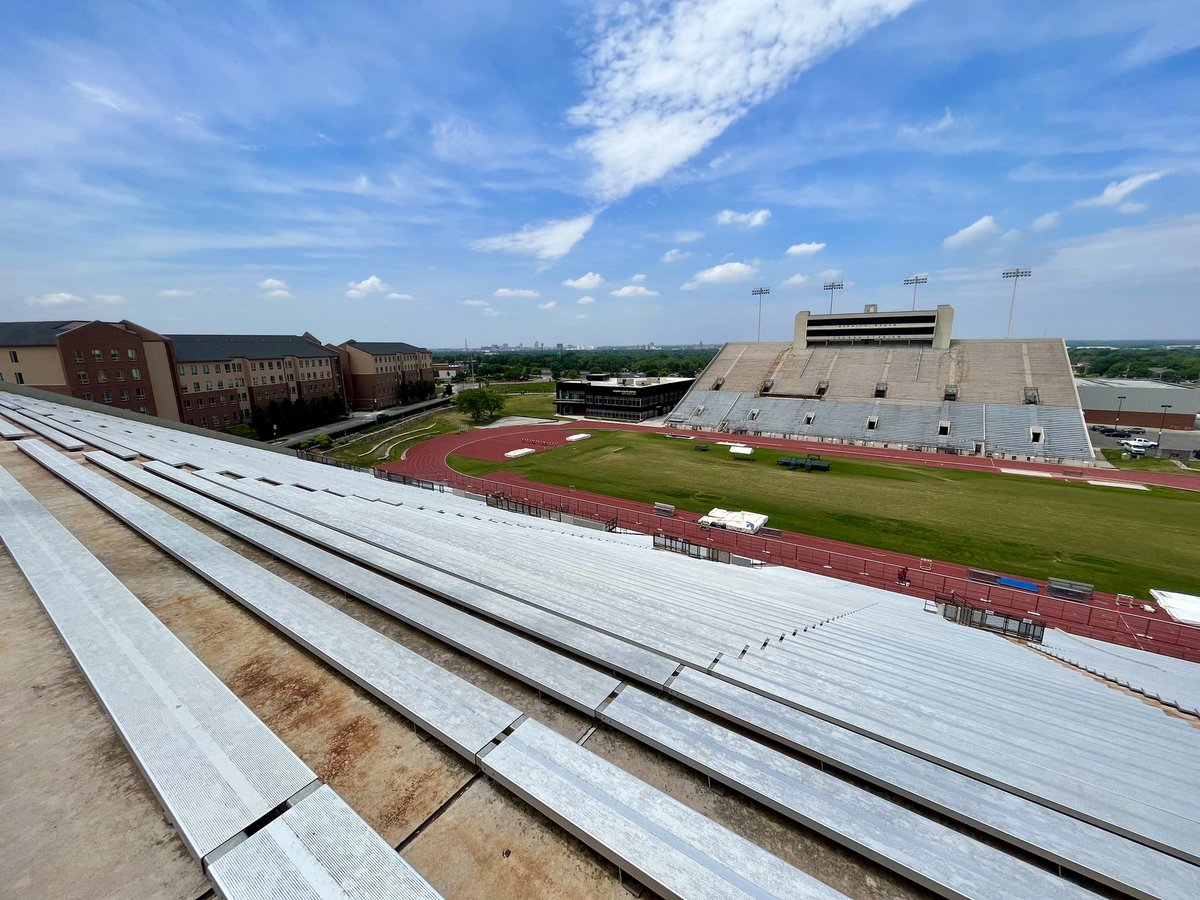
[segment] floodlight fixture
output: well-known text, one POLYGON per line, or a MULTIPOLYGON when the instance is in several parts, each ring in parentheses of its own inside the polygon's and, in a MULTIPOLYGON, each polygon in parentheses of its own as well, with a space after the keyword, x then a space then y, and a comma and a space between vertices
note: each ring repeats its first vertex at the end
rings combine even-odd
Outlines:
POLYGON ((834 291, 844 289, 844 283, 840 281, 829 281, 824 283, 822 289, 830 292, 830 315, 833 311, 833 307, 834 291))
POLYGON ((903 280, 906 286, 910 285, 914 287, 912 309, 915 310, 916 306, 917 290, 917 286, 928 283, 928 275, 913 275, 903 280))
POLYGON ((750 292, 758 298, 758 335, 757 340, 761 343, 761 324, 762 296, 770 294, 770 287, 759 287, 750 292))
POLYGON ((1002 271, 1002 278, 1013 279, 1013 288, 1007 327, 1006 332, 1006 340, 1011 336, 1011 327, 1017 284, 1020 278, 1031 277, 1032 273, 1030 269, 1026 268, 1015 268, 1002 271))

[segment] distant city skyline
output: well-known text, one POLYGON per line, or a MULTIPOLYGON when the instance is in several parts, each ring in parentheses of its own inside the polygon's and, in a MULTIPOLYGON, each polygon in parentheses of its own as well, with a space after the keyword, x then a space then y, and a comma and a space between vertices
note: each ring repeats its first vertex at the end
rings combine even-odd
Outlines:
POLYGON ((169 10, 153 4, 80 2, 68 17, 51 4, 10 3, 0 41, 0 178, 0 320, 128 319, 163 332, 312 332, 331 342, 366 336, 445 348, 494 344, 663 345, 755 339, 760 286, 763 340, 789 340, 796 311, 827 312, 826 281, 842 282, 834 311, 910 308, 918 275, 917 307, 954 305, 956 338, 1004 337, 1012 287, 1003 270, 1029 267, 1017 290, 1012 336, 1102 340, 1200 338, 1200 23, 1170 2, 984 2, 886 0, 482 4, 444 0, 386 10, 373 3, 200 3, 169 10))

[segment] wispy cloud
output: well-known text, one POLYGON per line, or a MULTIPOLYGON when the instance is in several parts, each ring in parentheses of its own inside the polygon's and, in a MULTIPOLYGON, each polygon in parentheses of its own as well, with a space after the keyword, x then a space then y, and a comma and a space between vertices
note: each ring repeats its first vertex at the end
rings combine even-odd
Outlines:
POLYGON ((121 304, 127 302, 127 298, 122 295, 112 294, 96 294, 93 299, 98 303, 110 305, 121 304))
POLYGON ((594 223, 597 213, 590 213, 573 219, 557 220, 547 220, 535 226, 527 225, 515 232, 477 240, 470 245, 477 250, 502 252, 529 255, 545 261, 553 261, 565 256, 587 233, 594 223))
POLYGON ((172 288, 158 291, 158 296, 165 298, 181 298, 193 296, 194 292, 183 289, 172 288))
POLYGON ((390 290, 389 286, 376 275, 372 275, 359 282, 352 281, 348 283, 345 295, 348 299, 360 299, 371 294, 385 293, 390 290))
POLYGON ((809 242, 791 245, 786 252, 788 256, 805 257, 809 257, 813 256, 821 251, 826 247, 826 243, 820 242, 809 242))
POLYGON ((120 113, 131 113, 136 112, 138 108, 137 104, 115 91, 95 85, 77 81, 72 81, 71 85, 77 92, 81 96, 88 101, 120 113))
POLYGON ((767 209, 760 209, 745 213, 737 213, 729 209, 724 209, 713 218, 719 224, 732 224, 747 228, 754 228, 763 226, 771 219, 771 212, 767 209))
POLYGON ((924 136, 944 131, 953 126, 955 118, 950 108, 946 107, 943 116, 934 122, 923 125, 905 125, 898 129, 899 137, 912 138, 924 136))
POLYGON ((87 302, 84 298, 70 293, 62 292, 52 293, 32 297, 28 297, 26 301, 28 305, 48 307, 87 302))
POLYGON ((798 287, 808 282, 810 278, 802 274, 796 274, 783 281, 780 287, 798 287))
POLYGON ((1099 196, 1079 200, 1074 203, 1074 207, 1115 206, 1122 203, 1128 196, 1145 185, 1160 180, 1168 173, 1161 171, 1133 176, 1119 182, 1110 182, 1099 196))
POLYGON ((645 281, 647 277, 644 273, 635 274, 628 279, 632 283, 640 283, 645 281))
POLYGON ((675 243, 692 243, 699 240, 704 236, 702 232, 693 230, 683 230, 675 232, 673 236, 675 243))
POLYGON ((580 290, 592 290, 604 283, 603 277, 599 273, 589 272, 584 275, 577 278, 564 280, 562 284, 567 287, 580 290))
POLYGON ((757 267, 741 262, 729 262, 702 270, 695 274, 692 281, 686 283, 681 287, 685 290, 693 290, 704 284, 717 284, 734 283, 747 280, 758 274, 757 267))
POLYGON ((489 307, 490 305, 489 301, 476 299, 477 300, 470 300, 462 301, 462 305, 469 307, 482 308, 489 307))
POLYGON ((584 296, 575 302, 579 305, 590 305, 595 303, 595 298, 591 296, 584 296))
POLYGON ((392 292, 388 294, 386 299, 397 301, 406 301, 415 299, 414 295, 400 292, 392 292))
POLYGON ((1044 214, 1036 218, 1031 224, 1032 230, 1036 232, 1043 232, 1057 227, 1061 222, 1061 215, 1056 211, 1052 211, 1044 214))
POLYGON ((679 0, 665 8, 629 3, 609 6, 598 16, 596 36, 588 51, 585 70, 590 86, 583 102, 569 112, 570 122, 590 132, 579 143, 597 164, 590 187, 601 200, 612 201, 660 178, 692 158, 751 109, 772 96, 817 61, 906 9, 912 0, 851 0, 819 5, 799 0, 744 0, 734 3, 715 3, 704 0, 679 0))
POLYGON ((627 285, 611 292, 611 296, 624 298, 645 297, 655 297, 660 295, 657 291, 650 290, 640 285, 627 285))
POLYGON ((554 309, 557 305, 557 301, 553 300, 550 300, 543 303, 538 304, 538 309, 548 311, 554 309))
POLYGON ((1147 203, 1139 202, 1128 202, 1120 204, 1118 211, 1124 214, 1134 214, 1144 212, 1150 207, 1147 203))
POLYGON ((691 256, 690 252, 683 251, 677 248, 673 248, 664 253, 661 258, 662 262, 671 263, 687 258, 691 256))
POLYGON ((494 296, 498 298, 535 298, 541 295, 536 290, 524 289, 499 288, 494 292, 494 296))
POLYGON ((1000 230, 993 216, 985 215, 973 223, 945 238, 942 243, 943 247, 949 249, 957 249, 996 235, 1000 230))

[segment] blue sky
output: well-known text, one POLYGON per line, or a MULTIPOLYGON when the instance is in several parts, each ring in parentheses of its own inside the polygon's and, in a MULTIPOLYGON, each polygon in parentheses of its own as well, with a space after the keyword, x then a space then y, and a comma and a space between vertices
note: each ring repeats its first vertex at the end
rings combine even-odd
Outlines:
POLYGON ((757 326, 752 287, 772 288, 763 308, 763 339, 787 339, 796 310, 828 311, 823 281, 841 279, 836 309, 909 308, 905 276, 927 273, 919 305, 954 304, 958 337, 1003 337, 1011 294, 1002 269, 1027 265, 1034 273, 1019 285, 1013 336, 1200 338, 1200 19, 1179 2, 911 2, 907 0, 604 2, 209 3, 121 2, 59 4, 8 0, 0 53, 0 319, 127 318, 162 331, 312 331, 324 339, 400 339, 435 347, 502 343, 676 343, 754 339, 757 326))

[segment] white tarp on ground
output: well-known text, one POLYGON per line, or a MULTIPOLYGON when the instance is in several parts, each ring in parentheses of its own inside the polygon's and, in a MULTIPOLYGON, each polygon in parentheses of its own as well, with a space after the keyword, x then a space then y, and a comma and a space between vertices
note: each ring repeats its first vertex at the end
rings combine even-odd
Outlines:
POLYGON ((537 451, 533 448, 523 448, 509 451, 504 454, 506 458, 517 458, 529 455, 537 451))
POLYGON ((713 508, 707 515, 700 518, 699 523, 702 527, 707 525, 745 533, 756 533, 768 522, 768 516, 746 511, 730 511, 719 508, 713 508))
POLYGON ((1194 625, 1200 625, 1200 596, 1151 589, 1150 594, 1176 621, 1194 625))

